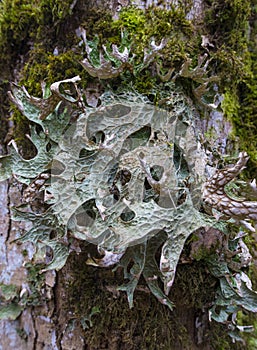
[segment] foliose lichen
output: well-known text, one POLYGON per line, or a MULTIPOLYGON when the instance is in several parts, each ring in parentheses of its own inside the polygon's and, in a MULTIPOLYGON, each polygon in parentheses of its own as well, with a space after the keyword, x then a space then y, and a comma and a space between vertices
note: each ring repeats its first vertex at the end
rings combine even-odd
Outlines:
MULTIPOLYGON (((191 60, 187 59, 178 72, 170 71, 163 80, 171 81, 168 97, 162 103, 162 108, 154 106, 148 99, 134 91, 124 91, 120 95, 108 90, 100 96, 96 107, 89 106, 84 91, 77 85, 81 77, 66 79, 44 87, 43 98, 34 98, 23 88, 13 84, 10 98, 17 107, 34 125, 31 129, 30 139, 37 149, 37 154, 31 159, 22 159, 13 140, 10 154, 1 157, 1 180, 15 174, 16 178, 28 186, 25 191, 24 202, 29 203, 39 191, 44 191, 44 201, 48 206, 46 211, 39 214, 18 209, 14 210, 16 220, 31 220, 34 226, 19 240, 33 242, 38 250, 52 249, 52 260, 41 270, 59 269, 63 267, 71 251, 72 242, 77 239, 97 245, 101 258, 89 257, 86 263, 97 266, 111 266, 115 264, 124 268, 124 278, 129 281, 118 288, 127 292, 129 306, 133 307, 133 295, 140 277, 143 276, 149 288, 159 301, 172 309, 173 304, 168 295, 174 281, 177 265, 186 241, 191 234, 205 228, 214 230, 220 236, 226 234, 226 223, 214 220, 213 213, 204 214, 201 209, 203 200, 217 212, 215 216, 220 218, 219 212, 225 214, 224 220, 237 219, 254 231, 248 220, 256 220, 256 202, 250 202, 246 205, 229 197, 223 187, 237 176, 247 162, 247 155, 242 153, 236 166, 219 171, 209 180, 206 170, 207 158, 195 130, 197 114, 183 94, 176 87, 176 80, 182 77, 198 85, 192 85, 192 96, 201 108, 214 108, 215 104, 205 103, 205 94, 210 92, 207 87, 217 78, 207 76, 208 60, 203 66, 204 58, 200 58, 197 68, 191 69, 191 60), (163 282, 164 292, 159 286, 159 279, 163 282), (157 260, 156 253, 160 248, 162 252, 157 260)), ((218 322, 231 322, 231 336, 237 337, 237 331, 245 328, 236 325, 235 317, 229 318, 242 309, 257 312, 254 305, 257 295, 251 288, 250 280, 241 268, 249 265, 251 257, 248 249, 242 240, 242 232, 232 240, 228 239, 220 254, 214 253, 204 257, 212 274, 220 280, 219 296, 210 311, 210 316, 218 322), (219 260, 224 251, 226 257, 223 263, 219 260), (229 306, 232 300, 236 303, 232 310, 229 306), (238 261, 230 261, 234 256, 238 261)), ((89 73, 103 79, 113 78, 134 67, 134 76, 156 59, 166 44, 164 38, 158 46, 152 41, 150 48, 144 50, 143 62, 133 64, 133 55, 130 56, 130 46, 121 49, 113 45, 111 51, 104 46, 99 55, 97 41, 87 41, 85 32, 81 30, 87 56, 81 63, 89 73)))
MULTIPOLYGON (((207 34, 203 39, 199 32, 193 35, 195 29, 185 17, 184 11, 177 10, 165 11, 152 9, 146 13, 133 7, 122 10, 119 21, 113 21, 109 15, 100 20, 88 20, 83 24, 87 30, 89 40, 84 39, 83 49, 58 50, 46 41, 40 48, 36 45, 24 70, 22 82, 30 92, 39 96, 41 79, 47 82, 43 100, 33 98, 23 89, 13 85, 13 99, 32 124, 29 138, 39 152, 33 159, 24 159, 15 149, 15 141, 10 155, 2 158, 4 178, 16 173, 20 181, 29 186, 25 193, 25 201, 41 190, 45 190, 45 200, 50 206, 44 214, 16 212, 17 219, 29 218, 34 224, 33 229, 23 237, 20 241, 33 241, 40 250, 50 246, 54 253, 51 263, 43 269, 61 268, 69 255, 74 237, 95 242, 106 256, 98 259, 93 256, 87 262, 97 265, 105 265, 108 258, 124 267, 125 276, 130 282, 120 288, 127 292, 130 305, 133 301, 133 293, 140 275, 144 276, 149 287, 158 299, 172 308, 172 304, 158 286, 157 278, 164 281, 166 293, 172 284, 177 262, 185 240, 199 226, 214 226, 216 221, 202 213, 200 185, 205 182, 208 176, 203 170, 205 166, 205 155, 199 144, 198 135, 194 133, 195 121, 194 116, 216 107, 213 103, 213 76, 220 75, 219 92, 225 91, 225 97, 222 107, 224 112, 231 117, 235 125, 242 125, 241 120, 235 117, 239 115, 238 90, 254 89, 247 49, 247 23, 250 12, 249 4, 241 1, 209 2, 207 34), (112 222, 112 211, 105 205, 106 197, 122 208, 117 227, 132 225, 134 212, 126 209, 131 205, 142 213, 141 207, 133 200, 137 193, 127 194, 132 172, 123 166, 129 165, 133 171, 141 169, 138 176, 146 179, 141 188, 144 192, 140 198, 148 216, 151 205, 153 209, 168 198, 168 208, 160 208, 164 212, 170 212, 175 224, 175 233, 166 229, 172 225, 170 215, 166 220, 164 229, 158 217, 155 224, 159 233, 149 231, 149 222, 138 245, 134 246, 134 238, 129 236, 128 243, 116 236, 112 227, 105 233, 99 226, 105 215, 112 222), (99 172, 98 158, 110 170, 102 154, 117 145, 114 130, 119 126, 115 123, 122 117, 132 118, 130 110, 138 113, 143 103, 142 113, 150 114, 147 125, 136 123, 134 132, 127 137, 128 144, 118 156, 114 153, 117 163, 106 175, 108 186, 102 180, 103 192, 99 194, 97 185, 93 185, 93 195, 84 190, 95 181, 94 175, 89 179, 78 171, 83 170, 99 172), (103 94, 99 100, 100 107, 93 109, 88 106, 85 90, 93 70, 98 78, 108 78, 106 83, 101 82, 105 90, 110 78, 115 78, 112 85, 117 93, 103 94), (61 203, 55 200, 63 182, 67 181, 66 175, 71 180, 70 187, 79 193, 79 198, 74 205, 74 212, 65 216, 65 223, 60 211, 61 203), (78 130, 72 130, 72 122, 77 119, 82 132, 87 125, 91 128, 82 148, 74 155, 68 140, 63 143, 64 152, 61 156, 56 147, 62 137, 75 135, 78 130), (141 93, 147 93, 157 105, 166 109, 159 112, 175 131, 174 135, 167 134, 167 125, 160 131, 156 126, 155 107, 141 93), (86 212, 87 224, 96 223, 98 227, 94 232, 97 239, 88 235, 88 230, 80 227, 80 220, 86 212), (93 115, 100 119, 101 113, 107 113, 106 124, 99 131, 92 121, 93 115), (181 233, 178 223, 184 223, 187 229, 178 240, 178 247, 171 241, 171 236, 181 233), (73 179, 67 168, 65 154, 69 163, 78 158, 73 179), (163 252, 161 273, 156 264, 156 252, 160 246, 163 252), (152 164, 152 158, 171 161, 171 168, 158 164, 152 164), (83 80, 79 88, 70 77, 79 75, 83 80), (118 116, 109 127, 109 110, 118 116), (110 68, 102 74, 99 66, 100 60, 110 68), (176 185, 171 194, 159 188, 170 188, 170 181, 176 185), (128 89, 128 81, 133 87, 121 97, 117 92, 128 89), (94 39, 94 31, 98 28, 104 35, 94 39), (186 214, 197 223, 191 228, 186 214), (224 31, 228 33, 225 39, 227 45, 221 45, 224 31), (189 97, 199 109, 192 108, 189 97), (88 70, 83 73, 83 60, 88 70), (190 157, 198 152, 197 156, 191 162, 190 157), (196 164, 201 155, 203 164, 196 164), (63 80, 56 85, 51 87, 54 81, 63 80), (170 40, 161 41, 166 34, 170 40), (116 69, 120 75, 109 73, 116 69), (97 55, 91 60, 91 51, 97 55), (217 9, 222 16, 216 16, 217 9), (123 36, 120 41, 120 28, 123 36), (208 76, 207 68, 212 72, 208 76), (105 41, 108 36, 110 44, 105 41), (175 119, 170 118, 168 111, 175 119), (99 235, 102 240, 99 245, 99 235)), ((209 269, 220 281, 219 296, 211 311, 212 318, 229 325, 234 329, 234 337, 238 329, 234 317, 239 310, 244 309, 256 312, 251 301, 256 299, 247 276, 237 270, 247 267, 250 261, 248 249, 242 244, 242 233, 229 239, 226 247, 217 252, 209 251, 203 242, 201 259, 208 262, 209 269), (230 305, 232 299, 236 299, 236 305, 232 311, 230 305), (220 256, 226 256, 221 265, 220 256), (250 301, 246 306, 244 299, 250 301)), ((50 12, 48 2, 42 9, 44 16, 39 18, 57 31, 63 18, 67 18, 72 4, 67 3, 63 12, 59 5, 50 12)), ((216 236, 229 235, 225 228, 226 224, 220 220, 219 228, 214 227, 216 236)), ((250 135, 254 123, 246 107, 249 129, 250 135)), ((220 207, 215 205, 211 214, 221 218, 220 207)), ((30 8, 27 6, 28 21, 30 27, 30 8)), ((125 139, 126 127, 119 136, 125 139)), ((128 229, 121 237, 127 239, 128 229)), ((37 36, 43 38, 39 30, 37 36)), ((215 191, 222 190, 216 186, 215 191)))

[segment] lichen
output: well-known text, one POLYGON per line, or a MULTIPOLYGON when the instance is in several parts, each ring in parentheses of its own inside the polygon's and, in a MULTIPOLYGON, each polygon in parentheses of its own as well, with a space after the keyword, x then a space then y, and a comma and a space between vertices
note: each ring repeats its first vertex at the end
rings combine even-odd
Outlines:
MULTIPOLYGON (((247 153, 240 153, 238 162, 232 167, 217 170, 210 180, 206 180, 206 157, 194 128, 196 121, 196 110, 192 111, 183 94, 170 91, 170 97, 165 100, 168 111, 155 107, 144 96, 128 91, 116 96, 112 91, 103 93, 96 108, 88 107, 86 97, 76 84, 81 79, 77 76, 51 84, 41 99, 30 96, 25 88, 14 85, 9 95, 12 101, 29 120, 41 126, 41 133, 31 128, 31 140, 37 149, 36 157, 25 161, 14 148, 9 155, 1 157, 1 176, 4 180, 14 173, 19 180, 30 186, 26 190, 28 194, 37 191, 37 183, 44 186, 45 202, 49 207, 43 214, 14 210, 16 220, 30 220, 34 226, 19 240, 34 243, 38 252, 47 248, 52 250, 52 259, 41 271, 58 270, 64 266, 70 253, 69 247, 75 238, 96 245, 101 258, 90 257, 86 263, 96 266, 106 267, 118 264, 124 271, 125 283, 117 289, 126 292, 130 307, 132 307, 134 294, 140 278, 144 278, 149 289, 161 303, 173 310, 173 304, 167 296, 174 282, 177 266, 187 238, 194 232, 204 227, 216 226, 217 234, 222 236, 225 225, 215 221, 211 216, 221 217, 211 211, 208 217, 200 212, 202 201, 214 210, 221 211, 227 219, 233 218, 254 231, 248 220, 256 221, 256 202, 239 202, 228 196, 223 187, 238 175, 248 160, 247 153), (164 294, 158 284, 158 279, 163 282, 164 294), (50 182, 46 183, 47 174, 50 167, 50 182), (76 118, 73 122, 71 110, 75 111, 76 118), (160 256, 157 263, 156 254, 160 249, 160 256)), ((257 313, 253 301, 257 300, 257 293, 252 290, 250 279, 241 269, 249 265, 251 256, 239 233, 234 242, 230 241, 219 251, 201 258, 205 260, 210 271, 220 282, 217 299, 210 310, 210 317, 219 322, 230 324, 230 335, 235 339, 239 339, 238 331, 250 329, 236 325, 236 313, 243 309, 257 313), (227 259, 219 262, 222 255, 236 257, 236 261, 227 259), (232 299, 235 304, 233 310, 229 306, 232 299), (236 277, 232 271, 237 271, 236 277)), ((173 79, 175 85, 177 76, 204 84, 214 81, 205 77, 207 64, 202 68, 202 59, 194 70, 189 68, 191 62, 187 60, 173 79)), ((112 77, 112 56, 107 55, 108 63, 91 61, 85 68, 90 72, 99 69, 98 76, 112 77)), ((149 64, 147 57, 151 60, 152 52, 143 55, 142 69, 149 64)), ((85 319, 91 324, 91 316, 83 316, 82 327, 86 326, 85 319)), ((89 56, 91 48, 84 35, 84 40, 89 56)), ((113 52, 120 57, 119 51, 114 48, 113 52)), ((212 103, 205 107, 211 109, 212 103)), ((202 95, 206 92, 204 87, 202 95)))
MULTIPOLYGON (((131 280, 124 288, 127 292, 130 305, 133 306, 133 293, 138 281, 139 275, 143 275, 152 291, 158 299, 172 308, 172 305, 159 289, 153 274, 158 275, 158 270, 153 269, 152 261, 159 244, 147 247, 145 242, 154 235, 160 233, 168 236, 163 240, 159 237, 159 243, 164 242, 160 264, 160 269, 167 295, 174 280, 177 263, 187 237, 195 230, 205 223, 205 218, 198 212, 201 184, 204 179, 204 154, 190 124, 194 124, 193 115, 181 96, 175 96, 172 102, 175 106, 173 113, 153 107, 143 96, 128 93, 120 97, 107 93, 101 96, 101 108, 92 111, 78 105, 82 113, 74 125, 63 134, 68 121, 68 113, 63 112, 62 118, 57 120, 58 110, 62 105, 58 102, 64 100, 68 104, 78 102, 77 97, 62 92, 61 85, 69 83, 79 93, 75 83, 79 77, 52 84, 50 88, 53 94, 45 99, 32 98, 24 89, 14 86, 10 97, 28 118, 41 126, 47 137, 42 134, 39 139, 34 132, 31 138, 38 150, 37 155, 30 160, 24 161, 17 152, 2 158, 2 176, 6 178, 14 171, 17 178, 24 182, 45 171, 52 161, 51 185, 46 188, 52 207, 45 215, 28 215, 35 225, 21 240, 25 241, 43 242, 55 252, 51 263, 46 269, 60 268, 65 264, 68 254, 67 248, 58 242, 58 237, 65 235, 66 229, 73 237, 98 245, 99 253, 106 255, 98 263, 94 259, 94 265, 107 266, 119 262, 128 247, 142 243, 138 248, 130 251, 121 262, 126 272, 132 254, 135 264, 129 275, 125 272, 125 277, 131 280), (60 230, 56 237, 55 242, 48 237, 53 228, 50 221, 55 225, 57 219, 60 230), (50 142, 52 147, 48 153, 46 146, 50 142), (44 228, 44 236, 40 233, 42 224, 44 228), (57 127, 53 127, 54 123, 59 123, 57 127), (59 145, 54 147, 53 141, 59 145), (185 182, 186 177, 192 177, 185 182)), ((26 218, 26 213, 16 212, 16 220, 26 218)), ((40 179, 36 179, 30 186, 34 185, 40 179)))
MULTIPOLYGON (((256 232, 250 221, 257 221, 257 202, 243 200, 243 198, 236 199, 231 197, 226 194, 225 186, 237 176, 242 170, 245 166, 249 158, 246 152, 239 153, 239 160, 233 167, 225 168, 221 170, 217 170, 215 174, 208 180, 204 186, 203 196, 204 204, 208 206, 213 210, 217 210, 220 214, 222 216, 234 219, 234 220, 238 221, 246 227, 253 232, 256 232)), ((255 188, 257 184, 253 183, 253 191, 255 188)), ((218 212, 215 214, 219 216, 218 212)))
MULTIPOLYGON (((205 80, 218 74, 219 80, 216 84, 220 93, 226 93, 222 105, 224 113, 234 123, 234 135, 240 137, 240 148, 247 150, 251 157, 253 175, 256 162, 256 144, 254 135, 255 123, 254 117, 255 95, 255 52, 247 37, 247 32, 249 28, 250 2, 233 0, 224 2, 220 1, 208 2, 209 9, 206 22, 195 26, 186 19, 186 11, 174 7, 169 11, 152 8, 145 12, 132 7, 123 9, 118 20, 113 20, 110 14, 98 10, 85 16, 83 9, 79 15, 81 26, 86 29, 89 40, 93 40, 95 33, 99 33, 99 48, 108 43, 120 46, 120 33, 127 30, 134 54, 133 66, 137 66, 143 61, 144 49, 149 49, 153 36, 158 44, 164 36, 170 37, 151 66, 144 66, 138 75, 134 69, 128 69, 120 76, 101 84, 102 89, 108 85, 118 92, 131 89, 147 96, 156 105, 165 106, 166 110, 173 110, 174 106, 170 94, 186 97, 188 103, 190 97, 195 105, 194 114, 200 113, 204 115, 210 106, 213 96, 213 91, 207 96, 207 90, 210 86, 203 86, 192 76, 180 74, 172 81, 176 74, 183 71, 183 64, 191 73, 197 65, 198 59, 207 55, 208 69, 202 76, 205 80), (205 34, 205 43, 201 36, 205 34), (192 65, 186 65, 191 59, 192 65), (196 94, 197 88, 201 95, 196 94)), ((5 1, 2 5, 4 9, 1 24, 4 61, 16 64, 16 43, 33 41, 33 46, 30 51, 29 57, 25 57, 27 63, 20 73, 21 83, 25 85, 31 95, 41 96, 41 81, 45 82, 47 87, 59 80, 68 79, 78 75, 82 77, 81 91, 86 88, 88 82, 97 82, 85 72, 79 62, 85 58, 85 49, 78 45, 79 39, 66 31, 57 43, 52 37, 57 37, 65 21, 75 34, 76 22, 69 21, 71 14, 77 8, 71 8, 71 2, 54 2, 45 1, 38 7, 27 7, 25 2, 21 4, 13 1, 5 1), (17 26, 13 25, 15 50, 6 51, 7 43, 10 37, 6 31, 9 21, 17 24, 17 14, 21 8, 23 31, 17 31, 17 26), (7 4, 12 4, 9 18, 7 4)), ((50 246, 53 242, 45 238, 48 234, 63 241, 63 233, 54 231, 55 220, 47 218, 43 224, 50 227, 38 240, 50 246)), ((47 132, 49 125, 51 137, 51 122, 46 128, 42 122, 43 129, 32 127, 32 138, 36 139, 39 135, 49 154, 50 148, 55 146, 53 140, 48 144, 47 132)), ((121 264, 128 270, 126 275, 133 283, 138 271, 143 271, 139 262, 130 270, 130 263, 124 259, 121 264)), ((30 131, 17 109, 13 115, 16 126, 16 142, 23 134, 17 134, 17 129, 30 131)), ((203 261, 214 252, 203 247, 199 254, 194 255, 194 259, 203 261)), ((33 185, 42 179, 32 176, 30 181, 20 173, 20 179, 27 184, 31 181, 33 185)), ((64 103, 61 108, 55 111, 58 116, 68 104, 64 103)), ((43 174, 49 171, 45 158, 43 174)), ((40 217, 31 215, 32 221, 36 222, 40 217)), ((63 249, 64 258, 67 259, 67 250, 63 249)), ((159 177, 158 172, 153 175, 153 180, 159 177)), ((147 167, 143 166, 144 172, 151 178, 147 172, 147 167)), ((141 255, 134 251, 134 259, 141 255)), ((176 152, 181 155, 180 144, 176 152)), ((99 262, 93 255, 93 262, 99 262)), ((35 226, 34 234, 40 227, 35 226)), ((73 116, 77 118, 81 110, 73 116)), ((171 143, 171 148, 179 145, 171 143)), ((35 173, 43 170, 35 168, 35 173)), ((253 7, 251 14, 256 14, 253 7)), ((24 46, 26 53, 30 50, 24 46)), ((61 247, 52 245, 53 249, 61 247)), ((188 187, 183 183, 183 189, 188 187)), ((32 125, 37 121, 31 120, 32 125)), ((219 261, 219 254, 215 261, 219 261)), ((90 309, 86 312, 90 316, 90 309)), ((35 147, 30 142, 30 147, 35 147)), ((46 121, 52 118, 46 117, 46 121)), ((183 279, 183 273, 179 276, 183 279)), ((186 165, 182 162, 181 167, 186 165)), ((236 229, 231 234, 235 234, 236 229)))

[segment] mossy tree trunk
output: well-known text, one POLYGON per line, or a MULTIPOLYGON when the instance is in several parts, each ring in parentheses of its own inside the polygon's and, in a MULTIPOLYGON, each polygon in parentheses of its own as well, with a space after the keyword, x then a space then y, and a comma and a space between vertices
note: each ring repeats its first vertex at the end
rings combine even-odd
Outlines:
MULTIPOLYGON (((58 272, 48 272, 43 276, 29 263, 34 249, 32 245, 20 245, 13 241, 25 231, 25 223, 11 221, 10 207, 21 204, 22 186, 14 179, 0 183, 0 263, 1 283, 15 285, 19 293, 28 293, 28 304, 16 320, 0 320, 0 348, 4 350, 11 349, 27 350, 52 349, 86 349, 90 350, 111 349, 164 349, 171 350, 218 349, 239 348, 231 342, 225 327, 209 322, 208 309, 215 296, 215 286, 217 282, 208 272, 202 262, 179 265, 174 285, 169 296, 176 306, 173 312, 159 303, 142 282, 136 290, 133 310, 129 308, 125 294, 116 290, 117 286, 122 284, 122 272, 109 269, 99 269, 85 264, 89 248, 80 244, 70 256, 64 268, 58 272)), ((129 5, 131 1, 94 1, 71 1, 66 5, 54 0, 55 8, 51 7, 50 2, 42 0, 41 10, 45 9, 44 18, 36 25, 28 21, 22 28, 24 35, 16 34, 15 27, 19 24, 14 22, 14 29, 10 26, 6 45, 12 45, 7 51, 6 63, 12 68, 2 73, 1 98, 2 102, 1 121, 1 154, 6 152, 7 143, 12 137, 12 122, 8 119, 10 113, 6 95, 9 88, 6 80, 19 81, 22 70, 22 83, 26 86, 26 75, 34 60, 41 56, 44 65, 46 50, 68 51, 70 47, 65 48, 65 40, 69 41, 69 34, 74 31, 83 23, 92 21, 99 22, 99 27, 95 34, 101 34, 101 15, 110 11, 112 15, 117 17, 121 8, 129 5), (33 54, 29 51, 34 50, 33 40, 38 46, 38 52, 33 54), (38 32, 33 36, 30 31, 38 32), (40 35, 44 44, 40 43, 40 35)), ((212 113, 199 127, 202 134, 207 127, 215 129, 218 142, 226 146, 229 129, 229 122, 224 120, 222 114, 212 113)), ((198 26, 204 26, 203 21, 206 1, 193 1, 193 6, 189 6, 189 19, 196 22, 198 26)), ((52 73, 60 76, 62 69, 60 61, 54 68, 49 60, 47 68, 52 73)), ((15 130, 15 136, 27 132, 25 121, 22 130, 15 130)), ((149 1, 134 1, 138 6, 145 7, 149 1)), ((171 1, 163 1, 158 5, 153 2, 155 6, 168 6, 171 1)), ((212 50, 211 38, 204 43, 212 50)), ((16 10, 14 2, 10 1, 12 10, 16 10)), ((186 6, 186 2, 182 2, 176 6, 186 6)), ((20 15, 12 14, 17 19, 20 15)))

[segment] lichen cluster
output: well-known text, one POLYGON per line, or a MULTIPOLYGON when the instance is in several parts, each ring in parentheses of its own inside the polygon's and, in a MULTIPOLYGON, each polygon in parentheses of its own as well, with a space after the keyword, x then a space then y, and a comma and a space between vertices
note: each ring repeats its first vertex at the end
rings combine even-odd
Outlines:
MULTIPOLYGON (((20 72, 20 85, 24 84, 29 92, 13 84, 12 93, 12 116, 16 126, 10 154, 1 158, 3 179, 14 173, 27 186, 23 202, 29 202, 32 194, 39 196, 45 191, 46 213, 15 211, 17 219, 29 218, 34 226, 20 241, 31 241, 41 249, 50 249, 53 253, 51 263, 42 269, 60 269, 72 251, 74 240, 79 239, 96 244, 101 256, 88 258, 88 263, 101 266, 113 261, 123 268, 127 283, 119 288, 126 291, 130 306, 133 302, 133 294, 141 275, 156 298, 171 308, 174 306, 159 286, 163 282, 167 294, 172 284, 181 250, 189 249, 189 261, 203 261, 220 284, 216 300, 210 312, 212 318, 231 327, 231 335, 236 339, 244 328, 235 323, 235 315, 243 309, 256 312, 252 302, 256 298, 248 278, 242 270, 248 267, 251 259, 242 237, 244 229, 239 225, 246 220, 250 229, 249 217, 234 217, 228 209, 229 199, 222 208, 218 198, 211 211, 204 214, 201 199, 201 185, 209 176, 205 171, 207 159, 199 143, 201 137, 194 132, 199 116, 206 117, 213 108, 223 111, 234 126, 234 137, 239 135, 242 149, 246 149, 251 157, 252 175, 256 166, 256 153, 254 109, 255 103, 255 50, 253 46, 255 9, 253 1, 230 0, 224 1, 205 1, 206 17, 203 22, 193 23, 186 18, 187 9, 173 7, 169 10, 154 8, 143 11, 133 7, 124 8, 117 19, 100 10, 86 15, 86 8, 71 1, 63 3, 49 1, 18 4, 14 1, 1 2, 0 34, 2 39, 3 67, 9 62, 16 66, 18 46, 24 43, 25 64, 20 72), (87 137, 80 139, 80 147, 73 152, 68 139, 81 133, 87 137), (70 202, 72 212, 67 211, 61 199, 70 200, 69 192, 79 196, 75 203, 70 202), (85 211, 88 216, 92 231, 80 225, 85 211), (150 230, 151 223, 145 224, 145 219, 151 217, 150 213, 156 213, 154 231, 150 230), (119 124, 124 115, 131 123, 123 130, 119 124), (55 147, 66 134, 67 140, 62 144, 63 153, 55 147), (73 164, 75 158, 78 162, 72 175, 67 164, 73 164), (100 172, 101 164, 106 170, 98 183, 96 177, 100 172), (134 214, 139 221, 133 230, 126 229, 133 226, 134 214), (232 227, 222 220, 235 219, 232 227), (107 163, 110 153, 117 162, 107 163), (165 119, 160 131, 157 119, 165 119), (123 143, 123 153, 114 153, 123 143), (70 21, 71 16, 80 17, 79 21, 70 21), (97 89, 92 101, 87 97, 97 89), (68 179, 70 188, 61 187, 68 179), (118 118, 111 121, 111 115, 116 113, 118 118), (43 85, 44 99, 39 97, 43 85), (132 182, 138 190, 130 190, 132 182), (24 133, 30 133, 29 139, 23 137, 24 133), (100 122, 96 125, 93 121, 93 116, 100 122), (139 226, 140 237, 135 237, 139 226), (138 117, 132 124, 133 114, 138 117), (105 203, 112 199, 111 207, 105 203), (59 40, 49 40, 52 35, 59 40), (108 221, 108 231, 103 229, 108 221), (157 113, 156 106, 163 108, 157 113), (63 195, 57 200, 58 192, 63 195)), ((208 199, 211 192, 226 197, 224 186, 219 187, 214 176, 208 186, 208 199)))
MULTIPOLYGON (((199 84, 191 93, 200 108, 215 108, 215 104, 204 103, 208 85, 217 79, 207 77, 208 61, 204 66, 201 58, 194 70, 187 59, 178 72, 172 71, 164 80, 171 82, 169 94, 162 109, 156 107, 142 95, 128 90, 118 95, 108 90, 100 96, 95 107, 88 105, 86 93, 76 84, 81 80, 78 76, 57 82, 45 87, 42 98, 32 97, 24 88, 14 85, 9 95, 13 103, 35 126, 31 131, 30 139, 38 151, 32 159, 25 160, 19 153, 14 142, 10 155, 1 157, 1 178, 5 179, 14 174, 18 180, 28 185, 23 201, 30 203, 37 192, 44 191, 44 202, 50 207, 44 212, 39 214, 18 209, 14 211, 16 220, 31 220, 34 226, 19 240, 34 243, 38 252, 50 248, 52 252, 51 262, 46 265, 42 272, 52 269, 60 270, 65 264, 75 240, 81 240, 96 245, 101 258, 89 257, 87 264, 105 267, 117 264, 124 269, 124 278, 129 281, 118 288, 127 292, 129 306, 133 307, 133 295, 141 276, 145 279, 147 286, 160 302, 172 309, 174 305, 167 296, 173 284, 178 263, 187 238, 200 230, 213 228, 217 236, 226 234, 227 225, 201 212, 202 200, 215 210, 224 214, 226 219, 236 219, 254 230, 247 220, 256 220, 256 202, 250 202, 240 207, 238 202, 226 195, 224 187, 241 171, 248 157, 244 153, 234 167, 219 171, 208 181, 206 172, 207 158, 195 130, 197 119, 197 109, 192 109, 185 96, 176 86, 176 81, 181 77, 199 84), (163 283, 164 293, 158 285, 160 279, 163 283), (161 250, 160 257, 156 258, 157 250, 161 250)), ((230 322, 231 337, 238 337, 237 332, 246 328, 236 325, 236 315, 242 309, 257 312, 254 305, 257 295, 252 289, 249 277, 240 269, 249 265, 251 256, 239 233, 232 241, 227 237, 227 245, 221 244, 219 250, 212 253, 207 249, 201 258, 206 261, 210 271, 221 282, 217 297, 210 311, 210 316, 218 322, 230 322), (224 253, 226 257, 222 264, 219 260, 224 253), (236 304, 232 310, 229 306, 232 300, 236 304), (232 257, 239 259, 237 264, 232 257), (227 258, 231 253, 232 261, 227 258)), ((135 76, 156 59, 167 43, 164 38, 159 46, 152 42, 144 51, 142 64, 135 62, 130 53, 130 43, 122 48, 115 45, 108 49, 104 46, 99 50, 98 40, 87 41, 86 32, 80 31, 88 54, 81 63, 89 73, 102 79, 111 79, 134 68, 135 76)))

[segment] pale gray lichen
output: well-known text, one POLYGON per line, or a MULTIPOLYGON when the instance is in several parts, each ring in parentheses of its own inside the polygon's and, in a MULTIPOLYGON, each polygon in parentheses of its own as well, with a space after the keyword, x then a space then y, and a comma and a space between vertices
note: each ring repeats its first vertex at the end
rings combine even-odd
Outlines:
MULTIPOLYGON (((185 242, 191 233, 206 223, 205 216, 199 212, 201 201, 201 188, 205 178, 205 166, 206 158, 194 130, 194 117, 189 106, 177 92, 169 101, 175 107, 169 112, 154 106, 141 95, 128 93, 121 96, 105 93, 101 98, 101 106, 97 108, 83 108, 77 121, 61 136, 59 130, 45 128, 45 124, 49 123, 48 117, 43 119, 40 100, 35 103, 24 89, 13 86, 12 99, 24 114, 31 120, 43 126, 45 137, 41 134, 40 139, 47 144, 51 139, 58 142, 58 147, 52 143, 51 152, 51 183, 45 186, 46 195, 51 208, 43 215, 15 213, 17 220, 29 216, 30 220, 39 222, 21 239, 45 244, 55 249, 53 260, 47 268, 61 268, 67 259, 68 253, 67 246, 61 247, 60 238, 68 231, 71 236, 97 245, 100 253, 104 254, 103 259, 98 260, 91 258, 87 261, 104 267, 119 261, 129 247, 143 244, 159 234, 165 234, 160 262, 159 276, 163 281, 166 295, 173 283, 177 264, 185 242), (48 238, 48 234, 57 225, 61 231, 53 241, 48 238)), ((19 154, 10 155, 10 171, 24 177, 33 178, 31 185, 26 191, 25 200, 28 201, 29 194, 37 191, 37 185, 43 179, 35 176, 43 172, 46 180, 50 159, 43 159, 39 153, 34 159, 23 161, 19 154), (42 160, 41 169, 35 168, 35 159, 42 160)), ((149 270, 146 278, 158 298, 168 303, 149 270)), ((61 107, 53 105, 49 118, 58 117, 54 112, 61 107)), ((39 145, 36 133, 34 145, 45 152, 46 146, 39 145)), ((141 263, 143 271, 149 257, 145 257, 141 263)), ((68 82, 75 85, 74 78, 68 82)), ((65 122, 61 130, 68 127, 65 122)), ((129 300, 133 297, 128 292, 129 300)), ((72 90, 77 91, 76 85, 72 90)))
POLYGON ((141 99, 139 95, 118 97, 113 96, 113 101, 109 102, 110 96, 102 95, 102 107, 80 116, 75 127, 67 132, 60 143, 53 161, 53 170, 51 187, 49 189, 54 199, 52 208, 61 222, 66 225, 73 236, 98 245, 99 252, 106 255, 99 261, 90 259, 88 263, 106 266, 117 262, 129 246, 140 244, 163 231, 168 235, 163 250, 160 265, 167 295, 173 282, 177 263, 187 237, 195 230, 205 223, 204 218, 199 212, 202 184, 205 178, 205 157, 192 126, 194 121, 189 122, 190 112, 187 105, 177 106, 180 110, 169 112, 157 108, 141 99))

